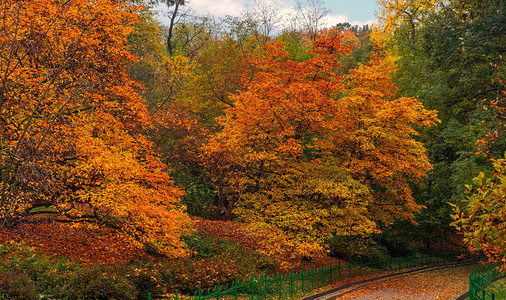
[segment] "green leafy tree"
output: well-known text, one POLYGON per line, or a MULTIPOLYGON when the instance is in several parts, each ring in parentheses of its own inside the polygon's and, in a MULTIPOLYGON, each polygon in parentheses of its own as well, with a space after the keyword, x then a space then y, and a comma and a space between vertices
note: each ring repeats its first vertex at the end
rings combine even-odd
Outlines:
MULTIPOLYGON (((420 138, 428 148, 431 161, 434 166, 423 183, 414 188, 417 203, 427 206, 417 217, 428 243, 448 228, 450 208, 446 202, 459 203, 464 196, 465 185, 482 170, 490 169, 490 163, 486 158, 472 154, 476 151, 476 142, 488 132, 487 126, 479 126, 483 121, 487 124, 493 119, 493 115, 482 100, 496 98, 502 88, 489 63, 497 64, 501 53, 506 49, 506 1, 489 0, 485 1, 457 0, 443 2, 430 0, 422 1, 402 0, 404 1, 381 1, 383 9, 383 39, 388 41, 390 50, 397 58, 398 71, 395 78, 400 95, 417 97, 427 108, 437 110, 441 122, 437 127, 422 131, 420 138)), ((488 156, 496 158, 502 156, 503 144, 498 143, 489 148, 488 156)))

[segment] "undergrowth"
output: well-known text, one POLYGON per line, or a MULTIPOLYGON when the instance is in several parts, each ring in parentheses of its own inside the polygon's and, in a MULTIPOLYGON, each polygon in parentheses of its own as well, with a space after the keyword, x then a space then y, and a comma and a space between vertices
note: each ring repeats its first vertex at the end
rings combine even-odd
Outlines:
POLYGON ((218 283, 223 284, 232 283, 233 281, 275 272, 277 266, 274 261, 254 251, 246 251, 240 246, 227 241, 197 234, 184 238, 192 252, 191 258, 183 259, 161 259, 155 262, 147 259, 140 258, 125 264, 114 266, 100 264, 82 265, 76 261, 65 258, 50 258, 37 252, 34 248, 16 244, 8 244, 0 245, 0 299, 137 299, 146 299, 148 294, 161 294, 177 292, 187 293, 200 289, 209 289, 218 283))

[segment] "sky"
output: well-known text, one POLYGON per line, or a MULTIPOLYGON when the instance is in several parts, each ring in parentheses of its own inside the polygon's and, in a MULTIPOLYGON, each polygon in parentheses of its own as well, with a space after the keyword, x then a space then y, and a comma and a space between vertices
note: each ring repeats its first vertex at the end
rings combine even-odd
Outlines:
POLYGON ((325 7, 331 10, 330 16, 335 16, 344 15, 347 19, 349 23, 353 23, 362 25, 368 23, 366 24, 370 24, 374 23, 376 10, 377 5, 375 0, 325 0, 325 7))
MULTIPOLYGON (((372 24, 375 20, 376 6, 376 0, 322 0, 324 8, 327 8, 331 11, 324 21, 326 26, 332 26, 341 22, 348 22, 354 25, 372 24)), ((253 5, 255 0, 186 0, 187 4, 198 14, 206 15, 209 14, 219 17, 223 17, 226 15, 238 16, 253 5)), ((261 0, 271 2, 278 6, 281 12, 288 14, 294 11, 296 5, 294 0, 261 0)), ((161 17, 161 21, 163 22, 163 17, 161 17)))

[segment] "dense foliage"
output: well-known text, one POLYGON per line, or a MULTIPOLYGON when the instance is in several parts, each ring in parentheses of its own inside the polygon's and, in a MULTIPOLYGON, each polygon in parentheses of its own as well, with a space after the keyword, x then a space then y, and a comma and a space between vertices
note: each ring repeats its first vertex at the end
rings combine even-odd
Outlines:
MULTIPOLYGON (((504 216, 494 214, 504 201, 505 101, 504 62, 502 58, 506 45, 506 0, 380 0, 379 23, 373 29, 343 23, 328 29, 318 28, 326 11, 316 0, 310 10, 301 6, 293 23, 282 28, 278 9, 258 2, 253 10, 240 17, 213 18, 194 15, 185 1, 146 1, 151 4, 165 2, 169 9, 170 25, 160 26, 149 6, 139 6, 140 1, 94 0, 4 0, 0 6, 0 227, 16 228, 25 223, 63 222, 87 229, 105 228, 165 259, 187 257, 196 260, 187 266, 172 262, 171 269, 202 269, 191 278, 162 277, 181 290, 190 290, 205 277, 210 287, 215 279, 230 281, 233 274, 251 272, 239 262, 217 275, 199 259, 212 259, 217 266, 228 259, 218 254, 241 251, 211 247, 212 241, 192 234, 195 228, 189 216, 241 220, 262 239, 264 254, 278 258, 287 251, 310 259, 316 252, 330 251, 348 258, 368 256, 363 246, 370 245, 372 235, 380 245, 372 256, 409 254, 409 246, 395 241, 402 235, 424 239, 427 246, 450 230, 452 203, 458 211, 455 222, 472 248, 483 251, 494 260, 504 262, 504 246, 500 240, 504 216), (350 252, 342 251, 342 245, 351 240, 357 245, 350 252), (474 189, 464 186, 480 173, 476 180, 474 189)), ((103 284, 117 285, 119 293, 135 293, 136 287, 116 278, 103 284)), ((251 259, 271 268, 271 260, 254 254, 251 259)), ((26 282, 28 292, 31 279, 17 273, 11 280, 26 282)), ((86 271, 79 276, 95 278, 98 271, 86 271)))
POLYGON ((203 235, 193 234, 185 239, 193 255, 185 259, 167 259, 160 263, 140 258, 134 261, 113 265, 94 264, 85 266, 77 261, 64 258, 49 258, 32 248, 15 244, 0 245, 0 299, 112 299, 146 299, 149 294, 169 294, 175 291, 187 292, 214 287, 217 283, 228 284, 239 278, 247 279, 253 275, 259 277, 268 272, 275 273, 275 264, 273 260, 253 251, 248 251, 233 243, 203 235))
POLYGON ((417 97, 427 109, 437 110, 441 123, 436 127, 422 131, 421 138, 429 151, 430 162, 434 165, 426 180, 413 189, 416 202, 427 207, 415 217, 421 228, 419 233, 426 237, 427 243, 446 232, 450 221, 451 207, 447 203, 459 204, 465 198, 466 186, 481 171, 488 172, 491 168, 490 158, 502 158, 505 148, 504 133, 497 126, 497 100, 501 98, 504 85, 497 73, 504 64, 501 55, 505 52, 506 30, 506 2, 501 0, 474 1, 468 0, 436 1, 432 0, 420 1, 403 0, 399 1, 380 1, 381 19, 374 38, 389 46, 389 50, 397 60, 398 71, 394 77, 401 95, 417 97), (491 140, 495 141, 486 145, 485 140, 491 140))
POLYGON ((0 145, 1 191, 0 216, 2 225, 14 226, 21 222, 29 222, 37 215, 52 215, 59 221, 103 225, 116 229, 134 242, 158 244, 169 256, 185 256, 185 246, 178 237, 190 230, 190 221, 178 199, 184 192, 175 187, 164 169, 168 168, 158 160, 144 131, 151 125, 150 113, 138 92, 140 86, 127 76, 126 69, 135 58, 125 49, 126 37, 133 32, 133 25, 137 19, 136 8, 119 2, 106 0, 93 2, 77 0, 61 3, 57 1, 2 1, 0 52, 0 145))
POLYGON ((506 158, 494 160, 494 168, 489 178, 485 178, 485 174, 481 172, 473 181, 473 185, 467 185, 470 195, 467 199, 467 205, 464 212, 459 207, 455 206, 456 215, 453 216, 455 220, 453 224, 459 231, 463 232, 465 241, 476 251, 482 251, 489 257, 490 261, 506 266, 506 248, 505 244, 506 236, 506 217, 505 213, 506 209, 506 158))

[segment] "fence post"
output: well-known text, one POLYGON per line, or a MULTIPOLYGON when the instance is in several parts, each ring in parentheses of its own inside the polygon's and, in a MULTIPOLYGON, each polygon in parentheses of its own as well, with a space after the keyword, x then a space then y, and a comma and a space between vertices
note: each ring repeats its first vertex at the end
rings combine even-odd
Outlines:
POLYGON ((314 289, 315 287, 315 279, 314 281, 315 272, 316 272, 314 268, 314 264, 313 263, 311 270, 311 289, 314 289))
POLYGON ((319 286, 323 286, 324 284, 324 266, 322 263, 321 270, 321 282, 319 286))
POLYGON ((301 275, 301 289, 302 291, 306 290, 304 288, 304 280, 305 276, 304 267, 302 267, 302 269, 300 273, 301 275))
POLYGON ((238 296, 238 283, 237 276, 235 276, 233 285, 234 289, 234 299, 237 300, 238 296))
POLYGON ((290 298, 294 297, 293 296, 293 275, 294 277, 293 271, 293 267, 290 273, 290 298))
POLYGON ((197 290, 194 294, 194 296, 198 296, 197 300, 200 300, 200 297, 202 293, 201 287, 199 284, 198 293, 197 290))
POLYGON ((328 283, 332 283, 332 276, 333 268, 332 263, 331 261, 329 272, 329 279, 328 283))
POLYGON ((279 281, 278 297, 278 299, 281 299, 282 293, 282 289, 283 277, 281 273, 278 275, 279 281))
POLYGON ((251 298, 249 298, 253 300, 254 298, 254 278, 252 274, 251 277, 251 281, 250 279, 251 289, 251 298))
POLYGON ((341 278, 341 260, 339 260, 339 262, 338 269, 339 267, 338 272, 338 278, 340 282, 341 278))
POLYGON ((473 276, 474 270, 469 276, 469 300, 473 300, 473 276))
POLYGON ((263 278, 264 286, 264 291, 263 293, 264 299, 268 299, 266 298, 267 292, 267 270, 264 274, 263 278))

